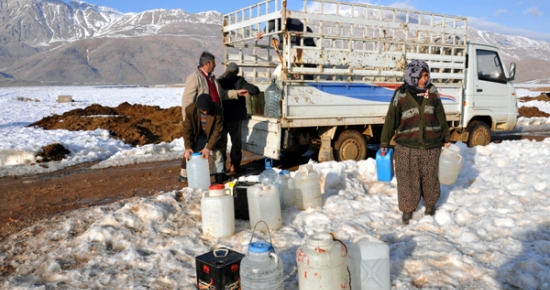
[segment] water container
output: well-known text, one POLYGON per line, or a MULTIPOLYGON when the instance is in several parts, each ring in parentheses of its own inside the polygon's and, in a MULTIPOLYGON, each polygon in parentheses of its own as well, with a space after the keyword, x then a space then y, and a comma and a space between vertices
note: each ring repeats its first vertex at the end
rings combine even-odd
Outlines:
POLYGON ((208 159, 202 158, 202 153, 198 152, 196 153, 192 153, 190 158, 187 162, 188 183, 188 187, 196 189, 208 190, 208 188, 210 185, 210 175, 208 159))
POLYGON ((455 183, 457 179, 463 164, 463 159, 460 153, 460 149, 456 144, 451 144, 448 148, 444 147, 441 152, 439 160, 439 177, 440 183, 446 185, 450 185, 455 183))
POLYGON ((352 287, 353 290, 366 289, 371 290, 388 290, 391 288, 390 275, 390 250, 388 245, 381 241, 369 235, 364 235, 356 238, 348 248, 348 264, 351 275, 352 287))
POLYGON ((264 162, 265 162, 265 168, 263 172, 259 175, 259 182, 265 185, 274 185, 277 187, 280 197, 279 196, 281 207, 282 210, 284 204, 282 190, 282 186, 280 178, 280 174, 274 169, 273 168, 273 159, 269 158, 266 158, 264 162))
POLYGON ((376 162, 378 181, 385 182, 389 182, 393 179, 394 175, 393 164, 393 148, 389 148, 385 155, 383 156, 380 148, 376 154, 376 162))
MULTIPOLYGON (((249 187, 247 191, 247 198, 248 204, 250 225, 251 229, 260 221, 264 221, 272 229, 280 229, 282 226, 282 221, 279 197, 279 193, 275 185, 268 185, 258 184, 249 187)), ((268 229, 260 224, 258 230, 263 231, 267 231, 268 229)))
POLYGON ((265 103, 264 108, 264 116, 271 118, 281 118, 281 112, 280 101, 282 92, 276 84, 274 79, 272 79, 271 83, 264 92, 265 103))
POLYGON ((346 248, 342 243, 333 240, 333 237, 329 234, 315 234, 308 237, 307 244, 298 248, 296 255, 296 259, 298 268, 299 286, 299 290, 337 289, 342 290, 349 289, 349 277, 347 269, 347 252, 346 248))
POLYGON ((290 176, 290 171, 288 170, 283 170, 280 172, 280 176, 282 188, 282 192, 284 205, 283 207, 291 206, 295 206, 296 202, 295 183, 294 179, 290 176))
POLYGON ((242 259, 240 267, 241 287, 242 290, 284 290, 283 263, 279 256, 276 254, 271 241, 271 234, 270 237, 270 242, 260 241, 252 242, 252 238, 254 237, 254 229, 246 256, 242 259))
POLYGON ((312 165, 308 164, 304 165, 300 165, 297 173, 294 178, 295 180, 296 205, 297 209, 304 210, 310 207, 315 207, 322 206, 322 198, 320 184, 320 177, 318 173, 314 171, 312 165))
POLYGON ((201 200, 201 206, 202 226, 203 234, 212 236, 216 238, 228 237, 232 236, 235 232, 234 202, 233 198, 230 194, 230 189, 226 189, 223 184, 217 184, 209 187, 208 196, 206 191, 203 192, 203 196, 201 200))

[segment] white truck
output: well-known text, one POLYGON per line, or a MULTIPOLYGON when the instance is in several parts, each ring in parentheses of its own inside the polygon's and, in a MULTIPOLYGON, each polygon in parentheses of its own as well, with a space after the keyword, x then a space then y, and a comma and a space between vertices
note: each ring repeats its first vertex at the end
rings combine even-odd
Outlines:
POLYGON ((368 142, 377 142, 394 89, 403 84, 403 74, 406 64, 413 59, 423 59, 430 65, 432 82, 438 88, 446 113, 453 141, 462 141, 472 146, 489 144, 492 131, 505 131, 514 129, 518 116, 517 99, 512 81, 515 74, 515 63, 511 64, 510 71, 506 71, 498 48, 490 45, 471 43, 467 40, 467 18, 448 15, 355 3, 347 3, 331 0, 296 0, 290 4, 301 6, 299 10, 287 9, 287 0, 267 0, 225 15, 223 21, 224 63, 235 62, 241 67, 242 75, 250 82, 264 90, 269 84, 276 66, 282 65, 282 81, 277 81, 283 91, 280 118, 269 118, 256 111, 243 125, 243 149, 258 154, 276 159, 282 154, 300 153, 310 147, 318 149, 318 161, 339 160, 360 160, 366 158, 368 142), (284 23, 297 20, 304 24, 302 31, 291 31, 284 23), (270 44, 270 38, 282 35, 280 51, 270 44), (313 38, 315 46, 303 45, 306 38, 313 38), (276 24, 273 30, 266 30, 269 21, 276 24), (273 20, 282 19, 282 25, 273 20), (298 43, 290 40, 300 38, 298 43), (257 36, 262 31, 262 40, 257 36))

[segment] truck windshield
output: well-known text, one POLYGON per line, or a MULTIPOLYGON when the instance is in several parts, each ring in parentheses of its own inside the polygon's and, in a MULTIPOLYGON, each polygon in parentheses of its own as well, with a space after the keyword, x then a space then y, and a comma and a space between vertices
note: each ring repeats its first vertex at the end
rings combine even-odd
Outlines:
POLYGON ((477 50, 477 63, 478 79, 481 80, 502 83, 506 83, 506 76, 505 76, 502 64, 496 52, 492 51, 482 50, 477 50))

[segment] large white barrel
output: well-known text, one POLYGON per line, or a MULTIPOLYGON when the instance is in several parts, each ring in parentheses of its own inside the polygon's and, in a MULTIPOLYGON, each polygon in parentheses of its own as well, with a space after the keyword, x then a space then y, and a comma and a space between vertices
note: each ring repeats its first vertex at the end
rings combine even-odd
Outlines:
POLYGON ((208 159, 202 158, 202 153, 198 152, 196 153, 192 153, 190 158, 187 162, 188 183, 188 187, 196 189, 208 190, 208 188, 211 184, 210 179, 210 173, 209 168, 208 159))
POLYGON ((389 246, 385 243, 369 235, 364 235, 356 238, 348 248, 348 264, 351 275, 352 287, 353 290, 388 290, 391 288, 390 275, 390 253, 389 246))
POLYGON ((442 149, 439 161, 439 177, 440 183, 446 185, 450 185, 455 183, 457 179, 463 164, 463 159, 460 153, 460 149, 456 144, 452 144, 447 148, 442 149))
POLYGON ((231 189, 226 189, 223 184, 209 186, 208 196, 207 192, 203 192, 203 196, 201 200, 201 208, 202 226, 203 234, 212 236, 217 238, 228 237, 232 236, 235 232, 234 202, 233 197, 229 194, 231 189))
POLYGON ((313 168, 309 163, 305 165, 300 165, 297 173, 294 178, 295 182, 296 204, 297 209, 304 210, 310 207, 315 207, 322 206, 322 198, 320 184, 320 176, 313 168))
POLYGON ((347 269, 347 251, 345 246, 339 242, 333 241, 331 234, 315 234, 308 237, 307 244, 298 248, 296 258, 298 267, 299 289, 304 290, 336 289, 343 290, 349 289, 349 277, 347 269))
MULTIPOLYGON (((250 226, 252 230, 258 221, 265 221, 269 228, 273 230, 282 228, 282 221, 278 187, 275 185, 266 185, 258 184, 249 187, 247 193, 247 197, 248 205, 250 226)), ((262 224, 258 226, 258 230, 263 231, 269 230, 262 224)))
POLYGON ((274 251, 272 244, 264 241, 257 241, 259 242, 249 243, 248 252, 241 262, 240 268, 241 286, 241 290, 284 290, 283 264, 281 259, 274 251))

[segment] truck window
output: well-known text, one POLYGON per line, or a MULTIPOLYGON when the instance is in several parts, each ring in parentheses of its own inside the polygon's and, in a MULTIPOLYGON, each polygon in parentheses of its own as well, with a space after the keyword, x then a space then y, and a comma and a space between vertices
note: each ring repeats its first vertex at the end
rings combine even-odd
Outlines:
POLYGON ((478 79, 486 81, 502 83, 506 83, 507 81, 503 68, 502 64, 499 58, 497 53, 493 51, 481 50, 477 50, 477 61, 478 79))

